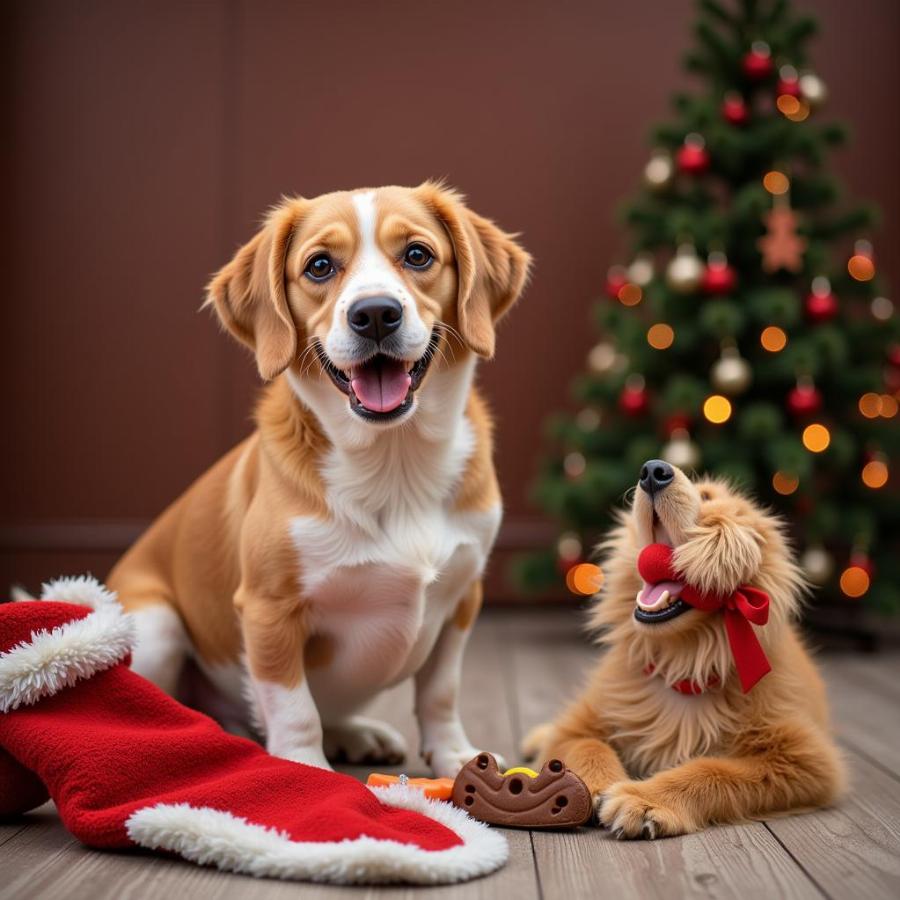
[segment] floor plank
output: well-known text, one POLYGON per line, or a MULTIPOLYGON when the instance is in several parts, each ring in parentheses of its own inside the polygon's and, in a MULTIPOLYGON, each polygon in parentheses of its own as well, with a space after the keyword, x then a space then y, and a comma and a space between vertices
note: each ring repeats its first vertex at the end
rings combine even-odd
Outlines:
POLYGON ((900 897, 900 783, 852 751, 847 751, 847 757, 851 772, 851 789, 845 800, 836 808, 813 813, 770 820, 766 825, 817 884, 832 898, 865 898, 872 900, 900 897))

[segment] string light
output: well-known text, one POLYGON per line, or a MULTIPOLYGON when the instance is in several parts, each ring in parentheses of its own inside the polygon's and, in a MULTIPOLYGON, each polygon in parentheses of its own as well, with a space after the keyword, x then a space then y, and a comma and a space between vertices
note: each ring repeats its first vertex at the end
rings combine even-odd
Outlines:
POLYGON ((858 566, 848 566, 842 573, 840 577, 840 586, 843 593, 850 598, 858 598, 864 595, 868 591, 870 584, 870 576, 864 569, 858 566))
POLYGON ((871 303, 871 312, 874 317, 881 321, 887 321, 892 317, 894 310, 894 304, 889 298, 882 296, 878 296, 873 299, 871 303))
POLYGON ((848 272, 853 279, 864 282, 869 281, 875 276, 875 265, 872 256, 872 245, 867 241, 857 241, 854 250, 854 255, 849 258, 847 266, 848 272))
POLYGON ((768 351, 773 353, 780 352, 787 345, 788 339, 784 330, 776 326, 768 326, 762 332, 760 336, 760 342, 763 348, 768 351))
POLYGON ((586 459, 582 453, 575 451, 566 455, 563 462, 564 472, 571 478, 578 478, 583 474, 586 468, 586 459))
POLYGON ((576 533, 572 532, 565 532, 560 536, 557 546, 558 554, 561 559, 569 562, 577 560, 581 556, 582 550, 582 544, 580 539, 576 533))
POLYGON ((599 566, 589 563, 581 563, 570 568, 566 575, 566 584, 571 593, 583 596, 589 596, 595 594, 603 584, 604 574, 599 566))
POLYGON ((665 323, 658 323, 653 325, 648 329, 646 337, 648 344, 655 349, 660 350, 668 349, 674 343, 675 334, 673 328, 669 325, 665 323))
POLYGON ((787 119, 793 122, 801 122, 807 119, 810 113, 810 105, 804 100, 791 97, 790 99, 797 101, 797 106, 795 110, 783 113, 787 119))
POLYGON ((819 423, 814 423, 807 426, 802 433, 802 441, 807 450, 811 452, 818 453, 822 452, 827 449, 830 444, 831 438, 829 430, 823 425, 819 423))
POLYGON ((864 485, 872 489, 880 489, 886 484, 889 478, 889 472, 888 467, 882 459, 874 459, 865 464, 862 470, 861 477, 864 485))
POLYGON ((883 418, 892 418, 898 414, 898 403, 894 396, 890 394, 883 394, 881 397, 881 408, 880 413, 883 418))
POLYGON ((883 401, 881 396, 873 392, 867 392, 860 397, 858 405, 860 413, 865 417, 871 419, 875 418, 881 415, 883 401))
POLYGON ((618 289, 617 296, 620 302, 627 307, 632 307, 637 305, 641 302, 643 294, 641 287, 631 282, 628 282, 618 289))
POLYGON ((788 94, 781 94, 776 101, 776 105, 779 111, 787 117, 796 116, 801 110, 801 102, 798 98, 788 94))
POLYGON ((777 171, 768 171, 763 179, 764 188, 770 193, 774 195, 783 195, 790 189, 790 181, 784 173, 777 171))
POLYGON ((783 496, 787 496, 794 493, 797 489, 799 485, 799 478, 795 475, 777 470, 772 477, 772 485, 775 491, 783 496))
POLYGON ((724 396, 715 394, 708 397, 704 403, 703 408, 703 413, 706 419, 714 424, 721 424, 725 422, 730 418, 732 411, 732 406, 729 400, 724 396))

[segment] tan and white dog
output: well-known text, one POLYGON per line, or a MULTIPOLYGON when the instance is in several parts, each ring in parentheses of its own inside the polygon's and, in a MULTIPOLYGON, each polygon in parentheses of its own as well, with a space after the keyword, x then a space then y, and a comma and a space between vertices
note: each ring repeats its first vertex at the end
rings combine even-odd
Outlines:
POLYGON ((430 181, 417 188, 387 187, 286 200, 271 212, 262 228, 211 281, 208 300, 227 329, 253 351, 266 388, 256 411, 257 430, 210 469, 164 512, 110 574, 109 583, 136 618, 139 638, 132 667, 164 689, 174 693, 185 658, 192 657, 227 704, 227 716, 257 727, 272 754, 321 766, 340 754, 351 761, 398 762, 405 754, 404 740, 392 727, 359 716, 357 711, 380 691, 413 676, 423 756, 438 776, 453 776, 476 752, 462 727, 457 706, 463 647, 482 600, 481 576, 501 519, 501 501, 492 461, 491 421, 473 383, 476 358, 493 356, 496 322, 519 297, 527 278, 531 258, 509 235, 465 207, 459 195, 430 181))

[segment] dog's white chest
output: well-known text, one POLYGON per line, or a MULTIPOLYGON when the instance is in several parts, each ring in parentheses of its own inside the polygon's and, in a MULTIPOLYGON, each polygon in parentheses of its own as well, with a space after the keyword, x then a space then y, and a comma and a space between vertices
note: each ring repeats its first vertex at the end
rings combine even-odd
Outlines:
POLYGON ((328 460, 324 470, 330 518, 296 517, 290 521, 291 536, 298 553, 301 588, 308 603, 313 631, 328 638, 334 652, 327 666, 309 673, 310 686, 324 720, 345 714, 380 690, 413 674, 424 663, 442 627, 467 589, 480 576, 500 520, 500 505, 483 512, 459 512, 452 509, 452 496, 474 446, 471 429, 464 418, 453 441, 439 447, 396 439, 376 453, 347 456, 336 451, 328 460))

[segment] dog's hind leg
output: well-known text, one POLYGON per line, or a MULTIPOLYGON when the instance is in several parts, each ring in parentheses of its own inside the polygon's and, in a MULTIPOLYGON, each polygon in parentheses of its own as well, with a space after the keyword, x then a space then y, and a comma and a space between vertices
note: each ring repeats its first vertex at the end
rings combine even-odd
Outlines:
POLYGON ((136 642, 132 657, 131 669, 149 680, 166 693, 174 696, 183 665, 190 647, 190 640, 180 616, 173 606, 164 599, 136 603, 126 595, 123 604, 132 615, 136 628, 136 642))

